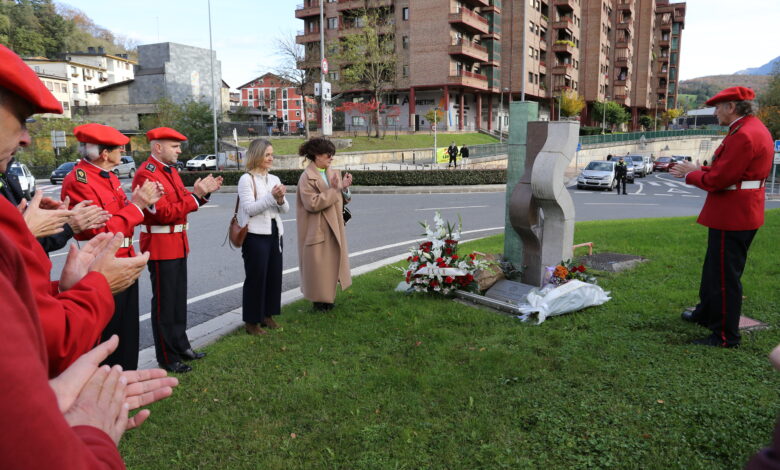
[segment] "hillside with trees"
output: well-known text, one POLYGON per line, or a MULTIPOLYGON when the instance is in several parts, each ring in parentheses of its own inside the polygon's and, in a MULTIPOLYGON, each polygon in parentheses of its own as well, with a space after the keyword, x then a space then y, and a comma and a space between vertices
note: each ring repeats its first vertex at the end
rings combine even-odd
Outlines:
POLYGON ((127 53, 133 56, 136 45, 134 41, 115 34, 108 30, 97 25, 82 11, 65 5, 55 3, 51 0, 14 0, 12 1, 0 1, 0 43, 7 46, 21 56, 40 56, 52 58, 69 51, 86 51, 88 47, 103 47, 109 53, 127 53))
POLYGON ((679 88, 679 94, 690 95, 695 95, 695 102, 692 108, 697 108, 704 107, 706 100, 724 88, 735 86, 741 86, 751 88, 759 95, 768 89, 769 84, 772 77, 769 75, 742 75, 735 74, 731 75, 718 75, 701 77, 688 80, 680 81, 679 88))

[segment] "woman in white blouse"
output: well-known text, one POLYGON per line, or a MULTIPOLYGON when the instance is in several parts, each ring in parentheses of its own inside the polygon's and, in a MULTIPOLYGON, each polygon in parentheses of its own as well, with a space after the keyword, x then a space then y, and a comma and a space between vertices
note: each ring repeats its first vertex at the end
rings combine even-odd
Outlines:
POLYGON ((285 198, 286 188, 277 177, 269 173, 273 160, 273 148, 267 139, 257 139, 251 142, 247 154, 247 173, 240 178, 238 185, 239 205, 238 222, 242 227, 248 225, 248 234, 242 246, 242 252, 246 277, 243 288, 243 318, 248 333, 254 335, 266 334, 262 327, 274 329, 279 327, 272 317, 280 314, 282 278, 282 243, 283 227, 281 215, 289 211, 289 205, 285 198))

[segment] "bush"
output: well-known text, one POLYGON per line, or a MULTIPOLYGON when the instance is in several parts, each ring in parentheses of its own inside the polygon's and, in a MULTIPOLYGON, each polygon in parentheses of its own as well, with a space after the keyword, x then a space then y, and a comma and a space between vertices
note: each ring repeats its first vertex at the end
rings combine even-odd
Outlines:
MULTIPOLYGON (((506 169, 487 169, 485 170, 461 170, 455 171, 449 170, 377 171, 361 170, 349 171, 353 176, 353 184, 359 186, 416 186, 506 184, 506 169)), ((303 170, 281 170, 271 171, 286 185, 297 185, 298 181, 303 170)), ((240 171, 224 171, 222 172, 211 172, 214 176, 221 175, 224 180, 223 184, 227 186, 237 185, 239 179, 244 172, 240 171)), ((205 176, 208 172, 187 172, 179 173, 185 185, 191 186, 197 178, 205 176)))
POLYGON ((581 126, 580 129, 580 134, 578 134, 582 136, 591 135, 601 135, 603 131, 608 134, 613 132, 609 129, 603 129, 599 126, 581 126))

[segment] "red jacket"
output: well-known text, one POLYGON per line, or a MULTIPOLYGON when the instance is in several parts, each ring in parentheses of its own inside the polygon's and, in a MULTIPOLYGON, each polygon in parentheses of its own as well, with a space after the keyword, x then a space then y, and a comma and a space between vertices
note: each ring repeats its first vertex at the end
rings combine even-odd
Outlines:
POLYGON ((696 186, 708 192, 704 206, 698 218, 698 223, 714 229, 736 231, 758 229, 764 222, 765 200, 765 188, 729 190, 729 186, 738 184, 743 181, 763 181, 769 176, 773 158, 773 143, 770 133, 757 117, 748 115, 730 125, 729 133, 715 152, 711 165, 700 170, 691 172, 686 177, 686 183, 696 186))
POLYGON ((99 429, 89 426, 70 427, 59 410, 57 399, 48 382, 46 347, 24 262, 14 243, 0 232, 0 290, 3 294, 3 301, 0 305, 0 321, 3 326, 3 339, 0 344, 0 405, 0 467, 6 470, 23 469, 125 469, 116 446, 109 436, 99 429))
POLYGON ((114 309, 114 299, 107 281, 103 275, 97 272, 90 272, 70 289, 62 293, 58 292, 58 282, 50 282, 52 264, 47 255, 27 227, 18 209, 4 198, 0 198, 0 230, 22 254, 38 312, 46 344, 50 377, 56 376, 70 365, 80 356, 94 347, 97 343, 103 330, 113 315, 114 309))
MULTIPOLYGON (((95 165, 85 161, 81 160, 63 180, 61 194, 61 199, 70 196, 70 208, 84 200, 88 200, 108 211, 112 216, 103 228, 83 231, 74 237, 78 240, 88 240, 100 233, 123 233, 126 238, 132 238, 135 226, 143 221, 144 215, 140 208, 129 202, 117 176, 111 172, 103 170, 95 165)), ((131 243, 130 247, 120 248, 117 252, 116 257, 130 257, 135 254, 131 243)))
POLYGON ((207 201, 199 199, 192 193, 186 189, 176 168, 166 165, 155 158, 150 156, 137 171, 132 184, 133 189, 148 180, 156 181, 163 184, 165 195, 155 204, 154 213, 146 208, 142 230, 140 237, 141 252, 150 252, 150 260, 168 260, 186 257, 189 251, 188 239, 186 231, 166 233, 146 233, 151 231, 151 226, 173 226, 187 223, 187 214, 196 210, 207 201))

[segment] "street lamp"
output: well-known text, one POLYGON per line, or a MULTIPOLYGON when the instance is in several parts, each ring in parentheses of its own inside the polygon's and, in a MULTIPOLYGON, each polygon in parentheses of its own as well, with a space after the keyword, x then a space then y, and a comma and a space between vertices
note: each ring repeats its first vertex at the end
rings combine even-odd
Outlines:
POLYGON ((502 88, 501 91, 500 96, 500 100, 499 123, 499 139, 501 144, 503 141, 503 127, 502 123, 503 119, 503 96, 504 92, 509 92, 509 88, 502 88))
POLYGON ((606 134, 605 133, 606 112, 607 104, 609 100, 609 96, 605 95, 605 100, 602 104, 602 135, 606 134))
POLYGON ((434 123, 433 124, 434 137, 433 160, 433 164, 438 164, 437 145, 437 131, 439 118, 438 117, 438 112, 439 108, 438 105, 434 107, 433 118, 434 123))

